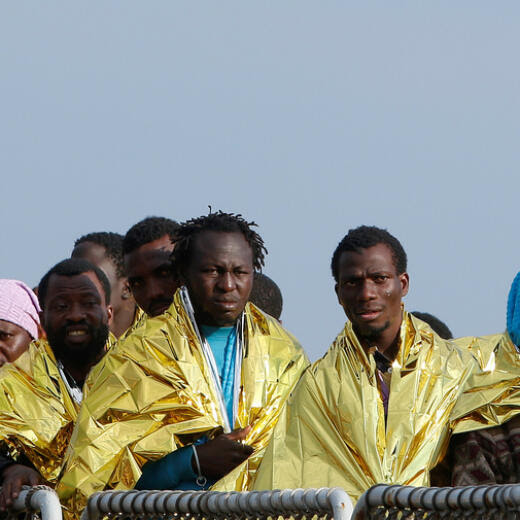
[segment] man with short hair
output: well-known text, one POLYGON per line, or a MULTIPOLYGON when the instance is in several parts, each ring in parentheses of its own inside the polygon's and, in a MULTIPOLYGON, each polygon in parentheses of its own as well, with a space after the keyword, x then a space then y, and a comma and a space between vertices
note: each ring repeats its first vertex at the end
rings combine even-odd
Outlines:
POLYGON ((265 274, 258 272, 254 273, 253 287, 250 296, 250 300, 252 303, 263 311, 280 321, 280 317, 282 312, 283 303, 281 291, 277 284, 265 274))
POLYGON ((31 342, 40 336, 40 323, 39 316, 40 308, 36 295, 26 284, 18 280, 0 279, 0 367, 9 362, 13 362, 25 352, 31 342))
POLYGON ((111 291, 111 304, 113 311, 113 317, 109 328, 117 340, 137 322, 141 315, 129 288, 128 279, 125 273, 123 255, 123 236, 117 233, 109 232, 93 232, 85 235, 76 240, 70 258, 82 258, 102 269, 105 273, 110 283, 111 291))
POLYGON ((406 271, 407 257, 399 241, 384 229, 362 226, 350 231, 339 244, 331 260, 337 298, 349 320, 324 357, 305 372, 283 411, 263 460, 256 474, 254 489, 341 486, 354 501, 366 490, 377 483, 429 486, 430 471, 443 457, 453 427, 473 428, 476 423, 485 424, 507 420, 519 401, 520 366, 514 348, 507 335, 459 340, 462 348, 442 339, 425 323, 405 311, 401 300, 408 293, 409 277, 406 271), (518 364, 512 372, 511 361, 518 364))
POLYGON ((172 267, 170 256, 173 249, 172 239, 179 226, 177 222, 167 218, 159 217, 147 217, 130 228, 123 240, 123 250, 125 270, 133 296, 141 309, 148 315, 154 317, 163 313, 172 303, 174 294, 179 285, 172 267))
POLYGON ((54 266, 42 279, 39 285, 39 299, 42 310, 41 321, 48 339, 33 342, 26 353, 13 363, 5 365, 0 371, 0 446, 11 453, 11 459, 0 468, 2 487, 0 495, 0 510, 10 505, 24 484, 34 485, 44 480, 51 484, 55 484, 62 468, 63 459, 81 403, 83 385, 90 370, 104 355, 109 331, 108 324, 112 311, 110 304, 110 284, 104 272, 86 260, 78 259, 67 259, 54 266))
POLYGON ((453 335, 451 331, 447 325, 441 320, 435 316, 429 313, 416 311, 413 311, 412 314, 416 317, 425 322, 431 327, 433 331, 439 335, 443 339, 452 339, 453 335))
POLYGON ((183 285, 176 293, 173 304, 160 316, 148 319, 110 352, 91 376, 97 381, 90 390, 77 423, 69 459, 59 488, 60 496, 65 502, 83 506, 90 493, 107 488, 137 488, 204 489, 222 477, 227 478, 228 486, 239 489, 246 488, 255 471, 283 403, 308 363, 301 346, 275 319, 261 312, 248 301, 255 271, 262 267, 266 250, 261 238, 253 229, 254 223, 245 221, 241 216, 219 212, 188 221, 179 228, 174 238, 173 261, 183 285), (96 463, 101 457, 103 465, 96 463))

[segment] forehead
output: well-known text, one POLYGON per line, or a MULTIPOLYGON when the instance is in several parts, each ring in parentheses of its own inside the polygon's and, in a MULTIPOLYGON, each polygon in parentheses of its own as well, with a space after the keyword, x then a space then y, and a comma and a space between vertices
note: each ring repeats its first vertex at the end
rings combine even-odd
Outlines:
POLYGON ((239 263, 253 263, 253 254, 252 249, 242 233, 238 232, 227 232, 205 231, 196 236, 194 241, 191 261, 203 261, 201 260, 215 261, 224 260, 239 263))
POLYGON ((46 298, 46 301, 60 297, 72 297, 89 292, 96 292, 100 297, 103 303, 105 299, 105 292, 100 282, 94 272, 90 271, 77 275, 71 276, 67 276, 52 274, 49 281, 46 298))
POLYGON ((92 242, 87 241, 80 244, 74 248, 71 257, 74 258, 81 258, 90 262, 103 270, 113 285, 115 279, 117 279, 117 271, 116 266, 113 260, 106 256, 106 248, 103 246, 92 242))
POLYGON ((392 250, 385 244, 379 244, 365 249, 361 249, 357 252, 351 251, 343 251, 339 259, 339 267, 338 271, 340 276, 356 272, 389 271, 396 272, 396 268, 392 250))
POLYGON ((26 330, 21 327, 11 322, 4 320, 0 319, 0 331, 5 332, 11 334, 22 334, 26 330))
POLYGON ((169 236, 165 234, 163 237, 143 245, 137 249, 125 255, 124 259, 126 272, 129 277, 143 276, 149 273, 159 266, 170 262, 170 256, 174 247, 169 236))
POLYGON ((106 250, 104 246, 89 241, 85 241, 75 246, 70 257, 75 258, 81 258, 89 261, 97 265, 101 262, 106 259, 106 250))

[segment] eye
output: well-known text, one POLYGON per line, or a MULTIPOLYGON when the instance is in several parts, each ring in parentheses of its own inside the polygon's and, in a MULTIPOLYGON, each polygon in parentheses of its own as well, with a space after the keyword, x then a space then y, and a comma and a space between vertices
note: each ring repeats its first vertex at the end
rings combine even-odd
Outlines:
POLYGON ((129 280, 129 284, 132 290, 133 289, 137 289, 141 287, 142 287, 142 281, 140 280, 129 280))
POLYGON ((375 275, 373 278, 373 280, 377 283, 384 283, 389 277, 385 275, 375 275))
POLYGON ((162 268, 158 273, 159 276, 163 278, 169 277, 171 274, 171 270, 166 268, 162 268))

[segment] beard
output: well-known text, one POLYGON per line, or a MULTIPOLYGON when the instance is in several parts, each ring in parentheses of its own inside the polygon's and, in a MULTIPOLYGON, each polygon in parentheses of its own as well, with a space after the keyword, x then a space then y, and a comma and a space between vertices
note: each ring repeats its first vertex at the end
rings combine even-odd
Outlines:
POLYGON ((358 337, 362 338, 368 341, 374 341, 380 338, 382 333, 390 327, 390 321, 386 321, 382 326, 376 327, 367 327, 367 330, 363 331, 364 332, 357 333, 358 337))
POLYGON ((57 359, 62 361, 66 365, 81 367, 91 364, 98 359, 104 350, 109 333, 109 329, 108 324, 104 323, 96 327, 82 323, 88 327, 88 335, 92 338, 89 344, 69 346, 66 342, 66 335, 67 327, 57 330, 48 328, 46 331, 48 341, 57 359))

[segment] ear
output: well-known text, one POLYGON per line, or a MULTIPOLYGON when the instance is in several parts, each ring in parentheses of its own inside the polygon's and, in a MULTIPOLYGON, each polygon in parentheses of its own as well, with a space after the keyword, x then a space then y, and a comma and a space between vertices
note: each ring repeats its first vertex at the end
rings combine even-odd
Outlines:
POLYGON ((340 304, 341 307, 342 305, 339 295, 339 284, 337 283, 335 283, 334 288, 337 298, 339 304, 340 304))
POLYGON ((400 275, 399 276, 399 280, 401 284, 402 293, 402 297, 406 296, 408 292, 409 288, 409 276, 406 272, 400 275))
POLYGON ((38 338, 35 339, 44 339, 46 338, 46 334, 40 322, 38 325, 38 338))
POLYGON ((111 327, 113 319, 113 308, 110 304, 106 306, 108 322, 109 327, 111 327))
POLYGON ((121 293, 121 297, 123 300, 127 300, 133 297, 130 288, 129 283, 127 278, 122 279, 123 285, 121 293))

